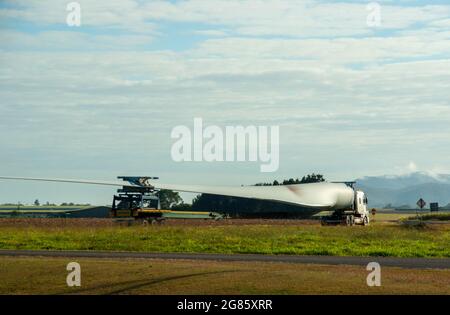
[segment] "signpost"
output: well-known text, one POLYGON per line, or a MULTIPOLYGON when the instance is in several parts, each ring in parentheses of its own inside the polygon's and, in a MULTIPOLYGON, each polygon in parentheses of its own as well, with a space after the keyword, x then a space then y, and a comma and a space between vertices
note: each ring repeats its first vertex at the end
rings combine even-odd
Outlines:
MULTIPOLYGON (((425 207, 426 203, 421 197, 417 202, 418 203, 416 203, 418 207, 422 210, 425 207)), ((418 213, 416 210, 416 214, 418 218, 420 218, 418 213)))

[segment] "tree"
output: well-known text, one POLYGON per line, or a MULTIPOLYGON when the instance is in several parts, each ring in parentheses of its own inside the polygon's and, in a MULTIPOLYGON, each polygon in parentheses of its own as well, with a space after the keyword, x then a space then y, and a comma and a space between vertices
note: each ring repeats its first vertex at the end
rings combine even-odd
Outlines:
POLYGON ((40 203, 38 199, 37 198, 34 202, 35 207, 36 206, 40 206, 40 203))
POLYGON ((303 176, 301 181, 299 182, 302 183, 310 183, 321 182, 325 181, 324 176, 320 174, 315 174, 313 173, 310 175, 303 176))
POLYGON ((160 199, 160 203, 161 209, 170 209, 175 206, 181 204, 183 201, 178 192, 175 192, 171 190, 160 190, 158 194, 160 199))

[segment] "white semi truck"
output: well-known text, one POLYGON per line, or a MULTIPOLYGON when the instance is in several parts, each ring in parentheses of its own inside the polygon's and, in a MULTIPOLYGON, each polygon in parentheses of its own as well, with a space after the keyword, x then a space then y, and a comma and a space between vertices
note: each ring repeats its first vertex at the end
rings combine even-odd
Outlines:
POLYGON ((156 177, 128 176, 117 177, 122 181, 81 180, 77 179, 39 178, 18 177, 0 176, 0 179, 26 180, 71 183, 116 186, 140 189, 144 188, 149 191, 156 190, 168 190, 246 198, 278 202, 296 206, 298 213, 304 215, 311 215, 330 210, 331 215, 322 217, 322 224, 342 224, 351 225, 358 224, 369 225, 369 215, 367 209, 367 199, 363 191, 354 189, 354 182, 325 182, 285 185, 263 186, 227 186, 184 184, 166 184, 155 181, 156 177))
POLYGON ((364 192, 363 191, 354 189, 352 184, 351 188, 353 189, 353 196, 352 201, 348 202, 347 206, 340 209, 336 209, 331 215, 321 217, 321 221, 322 225, 335 225, 339 224, 351 226, 354 225, 369 225, 370 220, 369 217, 369 213, 367 208, 368 200, 364 192))

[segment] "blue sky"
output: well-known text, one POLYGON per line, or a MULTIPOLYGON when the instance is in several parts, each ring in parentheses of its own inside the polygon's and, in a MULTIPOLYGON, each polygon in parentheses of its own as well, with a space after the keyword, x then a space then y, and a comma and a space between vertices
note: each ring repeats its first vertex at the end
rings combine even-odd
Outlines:
MULTIPOLYGON (((369 27, 366 22, 368 1, 215 1, 78 1, 81 7, 81 27, 69 27, 66 23, 68 1, 20 1, 0 1, 0 173, 4 175, 112 179, 119 175, 158 175, 163 182, 223 184, 237 185, 298 176, 311 172, 320 172, 331 180, 349 180, 366 175, 401 174, 417 170, 445 173, 450 172, 450 123, 450 6, 447 1, 380 1, 381 26, 369 27), (172 128, 178 125, 192 126, 194 117, 202 117, 206 124, 222 126, 233 125, 280 125, 280 169, 274 173, 259 173, 259 163, 175 163, 170 156, 172 128)), ((54 202, 74 201, 104 204, 109 202, 112 189, 67 185, 24 183, 0 183, 0 202, 31 201, 37 198, 54 202)))

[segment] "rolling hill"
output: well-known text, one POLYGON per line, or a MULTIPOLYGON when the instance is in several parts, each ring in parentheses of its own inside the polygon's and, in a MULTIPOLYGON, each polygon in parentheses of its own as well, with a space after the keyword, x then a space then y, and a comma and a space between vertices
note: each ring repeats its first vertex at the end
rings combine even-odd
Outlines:
POLYGON ((357 179, 357 188, 364 190, 367 193, 370 207, 383 207, 387 205, 392 205, 393 207, 408 206, 412 208, 416 207, 416 202, 419 198, 423 198, 428 204, 431 202, 439 202, 440 207, 450 204, 450 174, 434 174, 423 172, 415 172, 410 174, 393 176, 389 175, 383 176, 369 176, 357 179))

